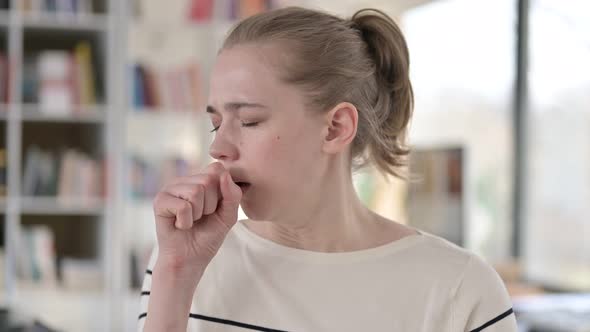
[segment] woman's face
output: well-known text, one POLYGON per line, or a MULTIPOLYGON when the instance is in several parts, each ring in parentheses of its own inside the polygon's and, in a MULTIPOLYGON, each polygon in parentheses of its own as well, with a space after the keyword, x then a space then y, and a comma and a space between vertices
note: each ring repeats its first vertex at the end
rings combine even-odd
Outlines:
POLYGON ((223 51, 218 56, 212 72, 207 112, 210 117, 213 128, 218 128, 210 148, 210 155, 224 165, 234 177, 234 181, 242 180, 251 183, 242 198, 241 206, 246 215, 252 220, 273 220, 285 215, 290 215, 299 208, 303 208, 317 195, 322 172, 318 165, 321 165, 322 121, 321 116, 305 111, 304 96, 299 89, 279 81, 276 70, 270 65, 268 60, 278 61, 279 51, 276 47, 255 45, 239 45, 223 51))

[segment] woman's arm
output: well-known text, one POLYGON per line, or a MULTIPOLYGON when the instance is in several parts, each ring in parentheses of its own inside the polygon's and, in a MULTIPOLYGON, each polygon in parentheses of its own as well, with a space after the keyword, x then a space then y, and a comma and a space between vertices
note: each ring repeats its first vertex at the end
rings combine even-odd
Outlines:
POLYGON ((456 291, 453 297, 452 317, 453 325, 450 331, 478 332, 485 329, 485 332, 517 332, 517 325, 514 314, 512 310, 512 303, 506 288, 501 278, 491 265, 475 254, 471 253, 462 277, 459 281, 456 291))
POLYGON ((179 268, 175 267, 173 263, 158 260, 152 272, 152 279, 145 325, 143 331, 146 332, 164 331, 177 332, 186 332, 188 323, 190 309, 194 293, 198 283, 204 272, 199 269, 193 269, 179 268))
POLYGON ((231 228, 237 221, 239 204, 242 196, 242 189, 233 182, 231 175, 220 162, 213 162, 198 174, 176 178, 164 186, 155 197, 153 204, 158 248, 157 259, 153 259, 153 270, 147 272, 149 283, 149 290, 143 290, 141 295, 148 294, 148 298, 142 304, 147 312, 140 314, 139 331, 177 331, 186 332, 192 300, 197 286, 206 268, 218 251, 231 228), (145 325, 141 326, 143 317, 145 325))

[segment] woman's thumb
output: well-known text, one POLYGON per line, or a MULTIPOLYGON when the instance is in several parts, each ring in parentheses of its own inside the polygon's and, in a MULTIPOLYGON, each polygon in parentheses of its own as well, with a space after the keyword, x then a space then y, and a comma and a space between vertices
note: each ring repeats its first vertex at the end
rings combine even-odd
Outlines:
MULTIPOLYGON (((232 219, 237 218, 237 210, 242 197, 242 191, 240 187, 234 183, 230 173, 226 170, 221 176, 220 182, 220 186, 222 197, 219 208, 219 212, 220 216, 224 219, 228 218, 232 219)), ((233 222, 236 220, 230 220, 233 222)))

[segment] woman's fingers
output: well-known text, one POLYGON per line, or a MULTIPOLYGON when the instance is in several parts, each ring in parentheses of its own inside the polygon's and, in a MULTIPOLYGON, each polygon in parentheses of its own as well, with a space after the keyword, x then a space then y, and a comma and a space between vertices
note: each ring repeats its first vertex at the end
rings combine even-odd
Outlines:
MULTIPOLYGON (((170 189, 178 185, 196 185, 194 186, 202 185, 205 193, 204 196, 203 208, 200 212, 204 215, 209 215, 213 213, 217 210, 218 204, 221 197, 220 186, 220 177, 223 172, 223 168, 219 166, 207 168, 208 173, 199 174, 195 175, 178 178, 176 179, 163 189, 166 191, 170 191, 170 189)), ((190 191, 188 188, 184 191, 190 191)))
POLYGON ((186 200, 175 196, 167 192, 161 191, 156 196, 154 200, 154 213, 157 221, 165 227, 175 227, 181 229, 191 229, 193 222, 192 204, 186 200))
POLYGON ((209 215, 215 212, 218 206, 219 200, 221 196, 219 184, 220 183, 218 174, 211 174, 203 180, 204 182, 205 193, 203 207, 203 215, 209 215))
POLYGON ((205 198, 205 192, 206 190, 204 184, 193 184, 181 183, 166 187, 165 192, 167 192, 173 196, 183 199, 187 201, 191 204, 193 221, 201 219, 203 215, 203 210, 205 198))
MULTIPOLYGON (((175 179, 163 188, 156 198, 159 206, 170 206, 166 209, 160 209, 157 213, 160 217, 169 219, 176 218, 174 226, 181 229, 188 229, 192 227, 193 222, 199 220, 205 215, 210 215, 216 212, 219 206, 222 195, 220 185, 221 181, 220 176, 226 172, 222 164, 218 162, 209 165, 204 171, 204 173, 181 177, 175 179), (188 208, 190 215, 186 212, 188 208), (185 201, 186 203, 178 201, 179 200, 185 201)), ((156 207, 156 201, 153 206, 156 207)))

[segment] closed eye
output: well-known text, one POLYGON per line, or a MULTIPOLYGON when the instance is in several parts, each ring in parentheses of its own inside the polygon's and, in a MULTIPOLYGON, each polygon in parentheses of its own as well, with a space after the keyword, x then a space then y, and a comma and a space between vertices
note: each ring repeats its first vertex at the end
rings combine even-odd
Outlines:
MULTIPOLYGON (((242 123, 242 126, 245 127, 253 127, 258 125, 260 123, 258 122, 254 122, 250 123, 242 123)), ((217 127, 216 127, 212 130, 209 132, 214 132, 218 130, 220 126, 219 126, 217 127)))

